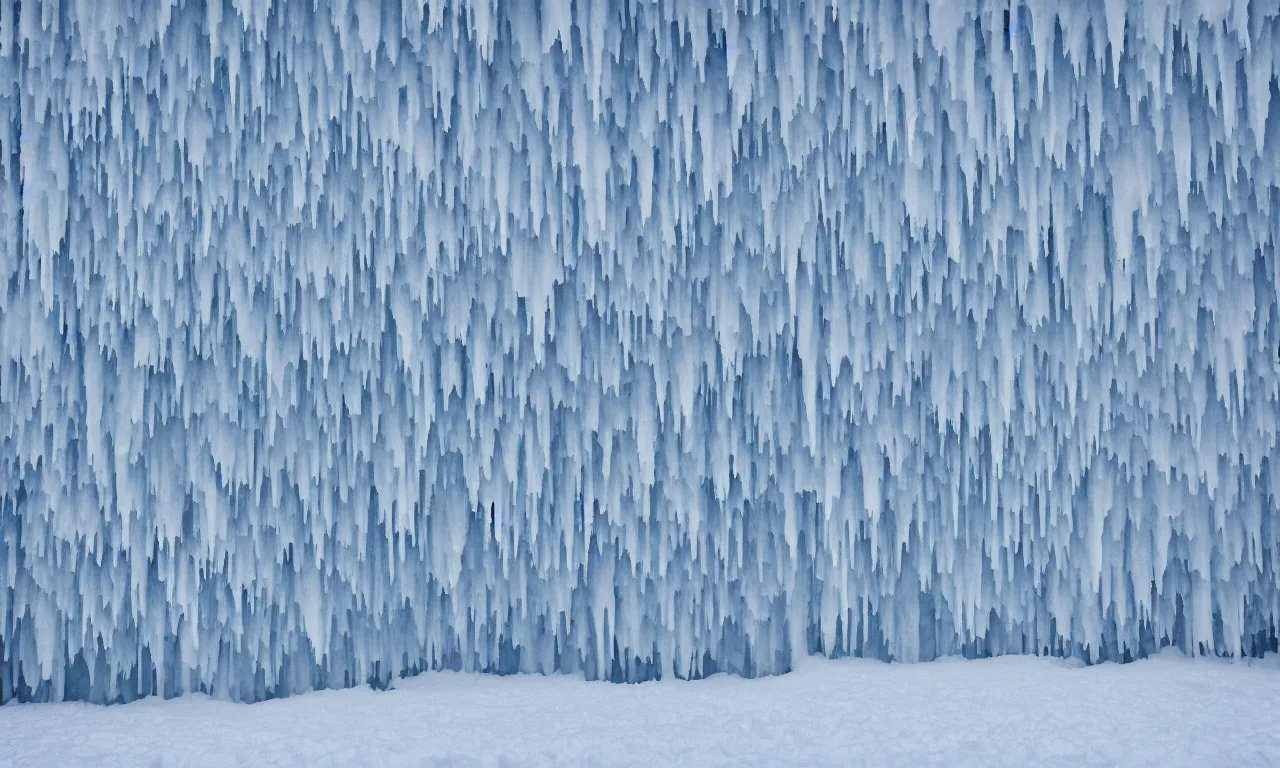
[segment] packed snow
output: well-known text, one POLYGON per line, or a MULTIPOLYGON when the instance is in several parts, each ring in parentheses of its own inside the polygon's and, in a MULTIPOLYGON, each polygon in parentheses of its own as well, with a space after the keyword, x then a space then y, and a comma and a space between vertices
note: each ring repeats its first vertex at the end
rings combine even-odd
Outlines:
POLYGON ((1244 656, 1274 649, 1280 605, 1280 258, 1280 6, 1273 0, 733 0, 273 0, 5 0, 0 3, 0 699, 114 701, 195 691, 244 702, 436 669, 556 673, 629 681, 785 671, 811 654, 904 660, 1035 652, 1098 660, 1142 657, 1171 642, 1187 652, 1244 656))
POLYGON ((626 685, 584 681, 581 676, 496 676, 435 671, 401 681, 395 690, 380 692, 367 688, 309 693, 255 704, 236 704, 198 695, 104 707, 81 703, 0 706, 0 765, 153 768, 161 766, 577 766, 922 766, 1236 766, 1280 766, 1280 667, 1270 661, 1229 663, 1167 654, 1130 664, 1073 665, 1063 661, 1024 656, 921 664, 894 664, 858 659, 806 661, 794 674, 753 680, 720 675, 697 681, 663 681, 626 685))

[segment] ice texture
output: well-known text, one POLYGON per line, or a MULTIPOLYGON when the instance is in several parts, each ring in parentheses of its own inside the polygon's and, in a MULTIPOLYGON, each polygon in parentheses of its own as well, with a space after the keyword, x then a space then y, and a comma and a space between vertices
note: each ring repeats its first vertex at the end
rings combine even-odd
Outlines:
POLYGON ((1255 655, 1275 648, 1280 602, 1280 79, 1280 7, 1271 0, 924 1, 516 0, 416 4, 407 0, 0 0, 0 698, 110 701, 200 691, 241 701, 389 679, 429 668, 573 673, 613 680, 784 672, 805 653, 920 660, 947 654, 1047 653, 1096 660, 1144 656, 1169 643, 1193 653, 1255 655))

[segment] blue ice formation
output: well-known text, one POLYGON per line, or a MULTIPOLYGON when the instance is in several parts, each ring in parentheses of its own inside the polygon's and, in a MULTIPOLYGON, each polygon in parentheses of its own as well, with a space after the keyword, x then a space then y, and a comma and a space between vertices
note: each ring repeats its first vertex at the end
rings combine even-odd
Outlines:
POLYGON ((1040 653, 1124 660, 1172 643, 1192 653, 1257 654, 1275 649, 1280 602, 1280 259, 1280 5, 1270 0, 999 1, 458 0, 424 6, 405 0, 2 0, 0 21, 0 698, 110 701, 199 690, 241 701, 392 678, 428 668, 579 673, 614 680, 785 672, 805 652, 915 660, 950 654, 1040 653))

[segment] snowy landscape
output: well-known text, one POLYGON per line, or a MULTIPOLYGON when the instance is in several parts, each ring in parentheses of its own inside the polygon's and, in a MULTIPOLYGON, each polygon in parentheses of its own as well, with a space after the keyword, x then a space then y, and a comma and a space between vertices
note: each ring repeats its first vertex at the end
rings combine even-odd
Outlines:
POLYGON ((893 664, 857 659, 805 661, 793 674, 753 680, 721 675, 697 681, 666 681, 627 685, 585 681, 579 676, 493 676, 436 671, 402 681, 390 692, 363 688, 312 693, 245 706, 198 696, 107 707, 76 703, 0 707, 0 765, 92 765, 102 768, 238 766, 777 766, 1154 766, 1274 766, 1280 763, 1280 731, 1273 716, 1280 704, 1280 665, 1272 661, 1231 663, 1167 653, 1130 664, 1083 665, 1045 658, 1012 656, 972 661, 949 659, 927 664, 893 664))
POLYGON ((1275 765, 1280 564, 1280 2, 1251 0, 0 0, 0 764, 326 764, 1275 765))

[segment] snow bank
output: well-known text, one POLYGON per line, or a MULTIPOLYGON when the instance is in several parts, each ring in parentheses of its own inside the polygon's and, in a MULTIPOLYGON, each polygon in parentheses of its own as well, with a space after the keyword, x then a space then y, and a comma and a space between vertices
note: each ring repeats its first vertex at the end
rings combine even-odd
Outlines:
POLYGON ((569 766, 970 765, 993 766, 1259 766, 1280 764, 1280 733, 1271 714, 1280 703, 1280 666, 1186 659, 1175 653, 1126 665, 1106 664, 1083 668, 1044 658, 1018 657, 908 665, 862 660, 809 660, 791 675, 753 680, 719 675, 693 682, 669 680, 631 685, 586 682, 579 676, 497 676, 431 672, 401 682, 397 690, 378 692, 366 688, 320 692, 254 704, 235 704, 199 695, 105 707, 80 703, 0 706, 0 760, 16 765, 173 766, 569 766))

